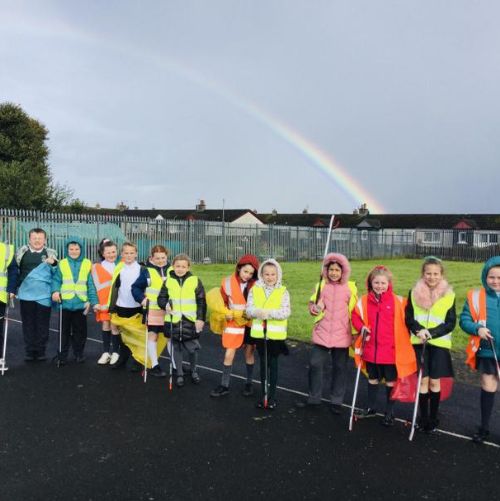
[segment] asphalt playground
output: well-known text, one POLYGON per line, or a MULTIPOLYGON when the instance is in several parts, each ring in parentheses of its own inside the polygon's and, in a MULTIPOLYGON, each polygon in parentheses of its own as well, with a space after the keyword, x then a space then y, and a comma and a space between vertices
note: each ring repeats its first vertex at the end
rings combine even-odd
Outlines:
MULTIPOLYGON (((217 399, 209 398, 209 392, 219 383, 222 354, 219 337, 208 332, 203 335, 200 359, 202 383, 197 386, 188 382, 184 388, 169 391, 167 379, 149 378, 145 385, 140 374, 97 366, 96 361, 101 352, 99 328, 89 317, 89 339, 86 350, 87 360, 84 364, 71 363, 61 368, 50 362, 24 363, 21 327, 16 311, 10 324, 7 358, 9 370, 0 380, 0 501, 35 500, 182 500, 321 499, 362 500, 395 499, 470 500, 496 499, 500 469, 500 413, 498 399, 492 420, 491 443, 476 446, 469 440, 479 420, 479 388, 456 382, 452 397, 442 404, 440 432, 434 435, 416 434, 413 442, 408 441, 411 405, 396 403, 395 412, 401 420, 392 428, 382 427, 377 418, 357 421, 352 432, 348 431, 349 410, 346 406, 341 417, 331 414, 326 404, 315 410, 294 408, 294 403, 307 389, 308 345, 291 343, 290 356, 281 358, 277 410, 263 411, 255 408, 256 397, 242 397, 244 367, 241 354, 237 357, 230 395, 217 399)), ((48 353, 55 354, 57 343, 55 312, 48 353)), ((361 385, 360 404, 364 402, 366 392, 364 380, 361 385)), ((345 402, 351 402, 352 383, 345 402)))

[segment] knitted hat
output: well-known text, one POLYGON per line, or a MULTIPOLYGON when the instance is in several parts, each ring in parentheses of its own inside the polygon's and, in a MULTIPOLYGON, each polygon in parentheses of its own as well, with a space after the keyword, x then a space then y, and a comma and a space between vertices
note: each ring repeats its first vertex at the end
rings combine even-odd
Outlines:
POLYGON ((247 264, 249 264, 257 271, 259 268, 260 264, 258 259, 255 255, 251 254, 246 254, 240 258, 237 263, 237 268, 241 268, 243 266, 247 264))

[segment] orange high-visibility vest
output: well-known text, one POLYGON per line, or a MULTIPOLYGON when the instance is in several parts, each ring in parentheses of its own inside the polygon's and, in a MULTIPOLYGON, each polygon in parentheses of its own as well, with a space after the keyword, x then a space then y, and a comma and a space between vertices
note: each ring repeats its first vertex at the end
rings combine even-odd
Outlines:
POLYGON ((246 307, 246 300, 241 289, 240 284, 234 274, 222 280, 221 288, 224 290, 229 302, 228 306, 233 314, 233 320, 226 320, 222 334, 222 344, 224 348, 231 348, 236 349, 242 346, 244 339, 246 321, 242 318, 246 307))
POLYGON ((108 306, 108 300, 111 289, 112 276, 99 262, 92 265, 92 276, 97 293, 100 309, 95 313, 96 321, 101 322, 106 320, 110 320, 110 316, 108 306))
MULTIPOLYGON (((394 295, 394 306, 395 304, 394 319, 395 353, 395 363, 397 370, 398 378, 402 378, 411 375, 417 371, 417 366, 415 352, 410 341, 410 335, 405 322, 405 311, 406 299, 398 295, 394 295)), ((368 295, 365 295, 357 301, 356 309, 366 327, 371 328, 368 324, 368 295)), ((359 336, 355 344, 355 361, 357 366, 360 361, 361 336, 359 336)))
MULTIPOLYGON (((482 324, 486 326, 487 313, 486 308, 486 291, 483 287, 478 289, 473 289, 468 291, 467 300, 471 315, 474 322, 482 324)), ((466 348, 466 363, 471 369, 476 370, 476 355, 478 350, 479 350, 481 338, 477 335, 470 335, 468 344, 466 348)))

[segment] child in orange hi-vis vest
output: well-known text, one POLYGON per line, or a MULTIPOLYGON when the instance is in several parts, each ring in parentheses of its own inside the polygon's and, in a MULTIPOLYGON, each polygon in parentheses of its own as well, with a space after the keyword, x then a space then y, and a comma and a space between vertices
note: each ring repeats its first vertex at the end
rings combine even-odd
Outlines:
POLYGON ((352 323, 357 332, 365 336, 362 359, 366 366, 368 377, 368 403, 366 408, 357 414, 360 418, 372 417, 376 415, 376 402, 379 382, 385 379, 386 395, 385 415, 381 423, 385 426, 394 426, 393 406, 394 402, 391 398, 391 392, 398 378, 404 378, 416 372, 416 364, 415 355, 410 343, 409 334, 405 324, 404 310, 405 300, 393 293, 392 284, 392 274, 389 269, 384 266, 376 266, 369 274, 367 278, 367 293, 360 298, 352 314, 352 323))
POLYGON ((500 374, 498 363, 500 356, 500 256, 494 256, 487 261, 483 268, 481 277, 483 287, 469 291, 460 318, 460 327, 467 333, 471 335, 469 344, 467 348, 467 363, 474 369, 478 369, 481 375, 481 392, 480 397, 481 419, 481 425, 478 430, 473 436, 473 441, 480 444, 489 437, 489 424, 492 412, 500 374))
POLYGON ((119 333, 117 329, 113 329, 110 319, 110 315, 108 307, 108 301, 111 288, 111 283, 117 259, 117 247, 115 243, 110 240, 105 238, 99 243, 98 252, 101 261, 93 264, 91 272, 96 289, 99 303, 94 306, 94 310, 96 321, 102 324, 103 352, 97 362, 101 366, 109 363, 113 364, 117 362, 119 358, 119 333))
POLYGON ((244 346, 244 351, 246 366, 246 382, 242 395, 247 396, 253 395, 252 381, 255 356, 255 342, 250 336, 251 321, 245 318, 245 310, 248 294, 256 281, 259 264, 257 257, 252 254, 243 255, 238 261, 235 272, 222 280, 220 291, 227 309, 222 337, 222 344, 225 350, 221 383, 210 393, 211 397, 217 398, 228 394, 233 362, 237 349, 244 346))

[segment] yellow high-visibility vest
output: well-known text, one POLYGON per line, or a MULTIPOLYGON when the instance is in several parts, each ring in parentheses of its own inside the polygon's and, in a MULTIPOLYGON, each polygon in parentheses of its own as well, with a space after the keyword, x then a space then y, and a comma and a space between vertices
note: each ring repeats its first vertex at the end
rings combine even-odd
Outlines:
POLYGON ((156 310, 160 310, 160 307, 158 305, 158 297, 162 286, 165 279, 161 277, 161 276, 156 269, 147 267, 146 269, 149 275, 148 285, 145 291, 145 295, 149 302, 149 309, 156 310))
POLYGON ((0 301, 6 304, 8 301, 7 286, 8 282, 7 269, 11 263, 14 256, 14 246, 0 242, 0 301))
POLYGON ((198 285, 198 277, 194 276, 190 276, 182 282, 182 286, 176 279, 171 277, 169 273, 166 283, 167 288, 172 307, 172 314, 165 314, 165 321, 174 324, 179 323, 182 317, 183 316, 192 322, 196 321, 197 306, 196 301, 196 289, 198 285))
MULTIPOLYGON (((445 322, 447 311, 453 306, 455 299, 455 293, 451 292, 446 294, 434 303, 429 310, 426 310, 417 305, 415 301, 412 292, 411 298, 415 320, 426 329, 431 329, 445 322)), ((427 342, 431 345, 444 348, 451 349, 452 345, 452 337, 451 332, 443 336, 436 338, 432 338, 427 342)), ((422 340, 412 332, 411 337, 411 344, 422 344, 422 340)))
MULTIPOLYGON (((266 322, 266 335, 269 340, 284 340, 287 336, 287 320, 279 320, 269 319, 264 321, 260 319, 253 319, 251 330, 251 337, 261 339, 265 337, 264 332, 264 322, 266 322)), ((251 293, 253 294, 254 304, 255 308, 267 310, 271 310, 280 309, 282 305, 282 299, 286 289, 284 286, 274 289, 267 299, 264 290, 261 286, 253 286, 251 293)))
POLYGON ((62 277, 62 282, 60 291, 62 300, 71 300, 76 296, 83 302, 87 302, 88 298, 87 293, 87 284, 88 276, 91 271, 92 264, 90 260, 85 258, 82 260, 79 272, 79 276, 75 282, 69 262, 66 257, 59 262, 59 266, 62 277))

